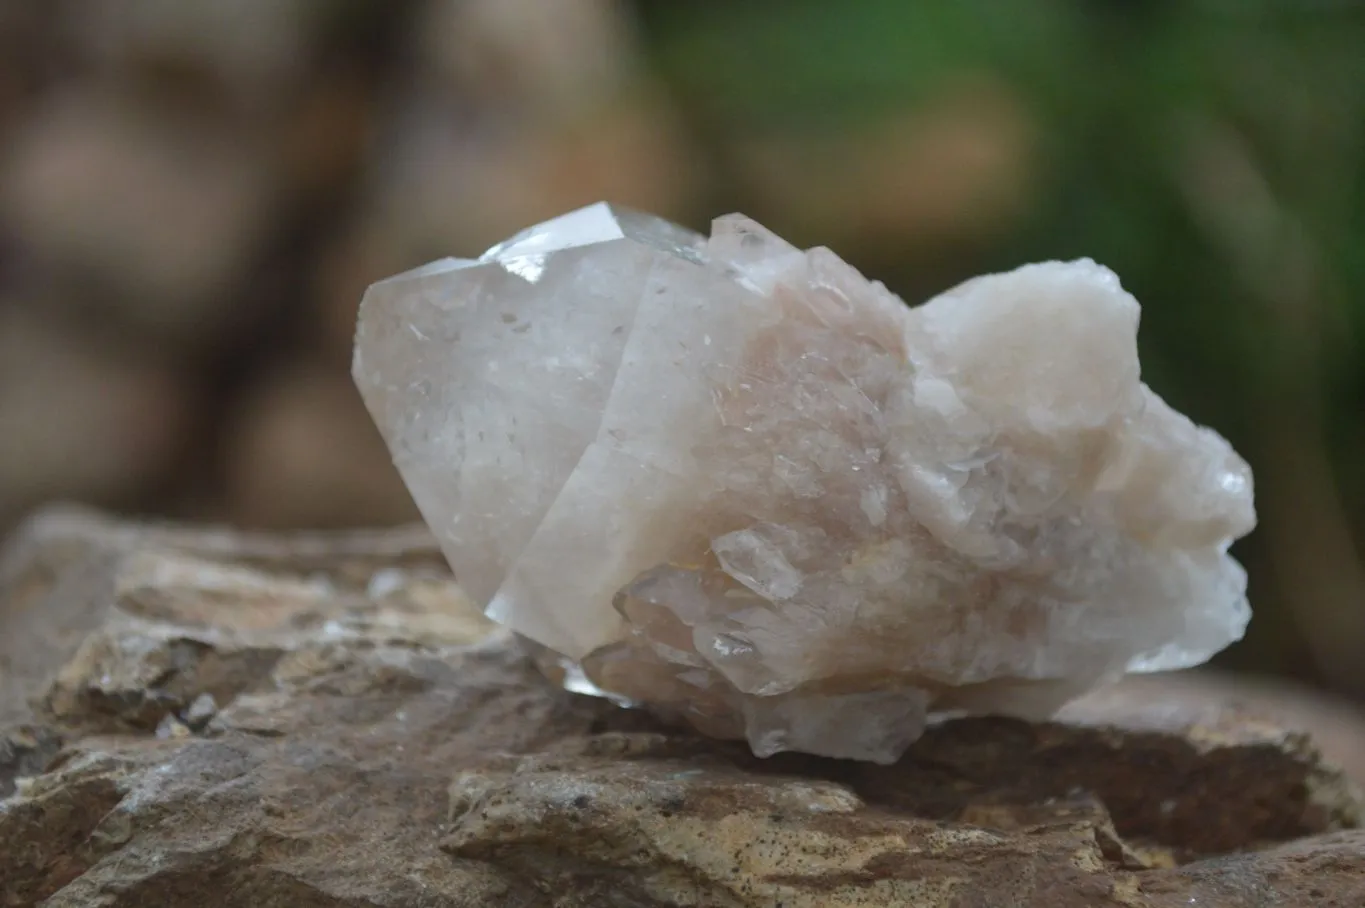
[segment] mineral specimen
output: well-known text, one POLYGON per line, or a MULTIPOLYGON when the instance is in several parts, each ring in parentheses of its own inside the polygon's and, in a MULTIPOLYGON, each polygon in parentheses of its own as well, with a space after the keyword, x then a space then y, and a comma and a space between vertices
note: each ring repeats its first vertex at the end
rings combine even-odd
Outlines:
POLYGON ((564 683, 684 718, 709 735, 746 738, 760 756, 786 750, 892 762, 936 714, 960 712, 1045 716, 1084 691, 1121 675, 1196 665, 1241 636, 1249 617, 1244 573, 1227 548, 1255 525, 1250 470, 1223 438, 1174 411, 1140 381, 1136 337, 1140 308, 1110 271, 1088 260, 1043 263, 972 280, 914 309, 822 247, 802 252, 742 215, 717 219, 709 240, 656 218, 597 204, 523 231, 475 260, 445 259, 375 284, 362 302, 353 374, 411 492, 463 585, 495 619, 557 654, 564 683))

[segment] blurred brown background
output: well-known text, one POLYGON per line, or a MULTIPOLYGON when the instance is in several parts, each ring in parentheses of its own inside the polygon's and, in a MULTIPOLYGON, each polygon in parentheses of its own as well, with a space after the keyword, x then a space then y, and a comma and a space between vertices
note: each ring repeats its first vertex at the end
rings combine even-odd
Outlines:
POLYGON ((800 244, 826 244, 915 302, 970 275, 1038 259, 1089 255, 1115 268, 1145 306, 1142 345, 1147 380, 1175 405, 1224 432, 1255 466, 1262 527, 1238 549, 1252 574, 1253 630, 1223 662, 1365 698, 1365 358, 1365 6, 1346 0, 883 0, 752 2, 537 0, 8 0, 0 4, 0 529, 46 499, 73 498, 119 509, 259 527, 336 526, 404 521, 416 516, 346 374, 356 305, 368 282, 444 254, 471 255, 519 227, 603 197, 702 227, 712 215, 742 209, 800 244))

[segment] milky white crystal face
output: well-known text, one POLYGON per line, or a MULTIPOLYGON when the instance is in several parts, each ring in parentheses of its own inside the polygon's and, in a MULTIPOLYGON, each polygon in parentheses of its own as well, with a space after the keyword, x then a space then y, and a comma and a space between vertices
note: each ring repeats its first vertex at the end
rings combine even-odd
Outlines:
POLYGON ((1243 571, 1226 550, 1255 524, 1250 470, 1222 437, 1175 412, 1140 381, 1136 342, 1139 308, 1112 272, 1088 260, 1039 264, 975 279, 913 309, 825 249, 798 250, 743 216, 719 218, 709 239, 654 218, 597 204, 530 229, 472 260, 446 259, 373 285, 362 303, 353 374, 413 495, 462 583, 494 618, 556 653, 578 689, 599 689, 687 720, 709 735, 746 738, 760 756, 786 750, 890 762, 920 734, 930 713, 961 711, 1043 717, 1086 689, 1124 673, 1194 666, 1241 636, 1249 616, 1243 571))

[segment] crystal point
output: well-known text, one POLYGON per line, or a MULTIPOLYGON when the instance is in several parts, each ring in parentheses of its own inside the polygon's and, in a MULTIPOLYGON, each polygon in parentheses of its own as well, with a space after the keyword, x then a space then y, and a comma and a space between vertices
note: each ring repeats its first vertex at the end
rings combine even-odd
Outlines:
POLYGON ((597 204, 526 230, 472 261, 446 259, 373 285, 362 302, 353 374, 402 474, 462 584, 495 619, 554 652, 580 686, 686 719, 708 735, 746 738, 759 755, 792 750, 886 762, 896 759, 934 713, 960 711, 1043 717, 1086 690, 1124 673, 1194 666, 1240 637, 1249 618, 1244 573, 1226 549, 1255 525, 1250 469, 1223 438, 1174 411, 1141 382, 1136 340, 1140 307, 1111 271, 1089 260, 1041 263, 971 280, 913 309, 823 248, 803 251, 739 214, 717 219, 709 240, 658 218, 597 204))

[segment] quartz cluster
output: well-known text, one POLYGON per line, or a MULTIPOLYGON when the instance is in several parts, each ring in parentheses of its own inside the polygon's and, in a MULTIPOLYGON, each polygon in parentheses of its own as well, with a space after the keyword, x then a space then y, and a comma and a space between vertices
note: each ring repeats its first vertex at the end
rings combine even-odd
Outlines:
POLYGON ((662 220, 599 203, 523 231, 474 260, 445 259, 372 285, 361 306, 353 374, 410 490, 465 589, 497 620, 554 653, 564 683, 683 718, 711 736, 746 738, 759 756, 784 750, 892 762, 935 716, 963 712, 1045 717, 1073 697, 1122 674, 1194 666, 1240 637, 1250 616, 1243 571, 1227 548, 1255 525, 1250 469, 1222 437, 1177 413, 1141 382, 1136 342, 1140 307, 1111 271, 1088 260, 1041 263, 971 280, 913 309, 822 247, 803 252, 742 215, 719 218, 708 239, 662 220))

